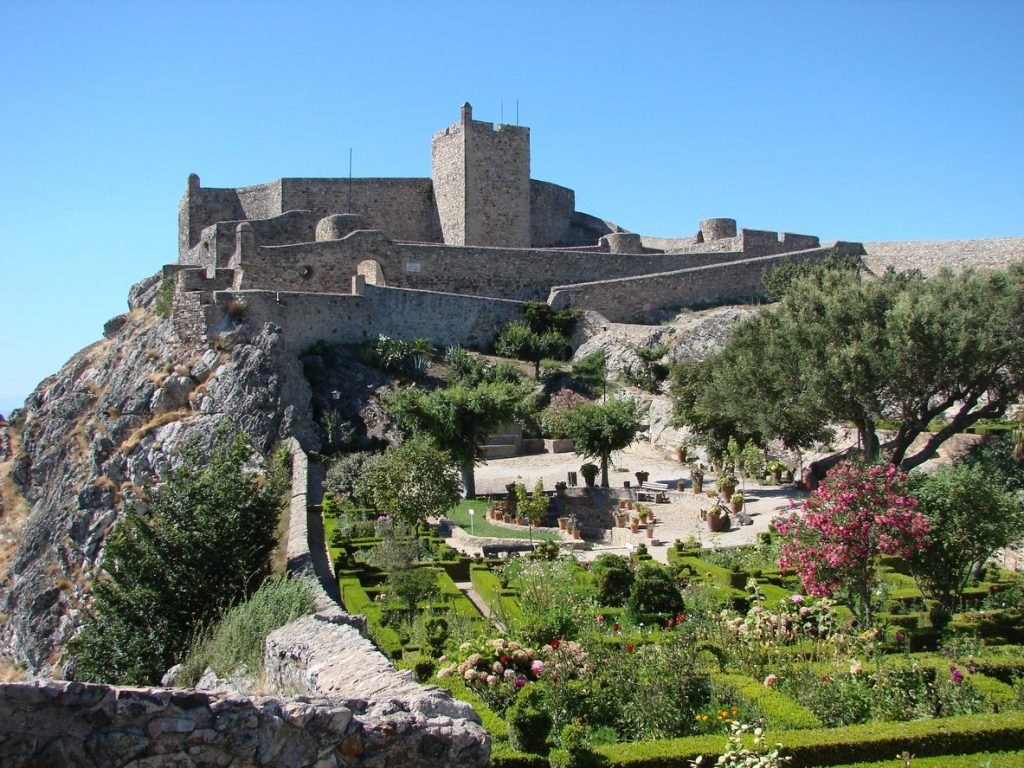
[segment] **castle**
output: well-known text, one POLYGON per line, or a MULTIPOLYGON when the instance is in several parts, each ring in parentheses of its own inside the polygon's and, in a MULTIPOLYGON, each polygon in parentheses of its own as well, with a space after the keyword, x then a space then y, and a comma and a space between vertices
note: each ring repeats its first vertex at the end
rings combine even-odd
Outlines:
POLYGON ((818 259, 834 250, 863 254, 860 243, 821 244, 815 236, 742 229, 731 219, 705 219, 695 237, 655 238, 629 232, 609 222, 575 210, 573 190, 530 178, 530 128, 476 121, 467 102, 457 123, 432 135, 432 178, 283 179, 246 188, 204 188, 194 173, 179 206, 179 260, 163 270, 175 282, 174 324, 181 337, 204 343, 244 322, 256 327, 270 321, 282 327, 285 344, 298 351, 319 340, 350 344, 381 333, 398 338, 426 337, 439 344, 484 345, 498 326, 521 315, 522 300, 547 301, 555 310, 568 307, 596 311, 612 322, 651 322, 686 307, 763 299, 762 271, 783 259, 818 259))

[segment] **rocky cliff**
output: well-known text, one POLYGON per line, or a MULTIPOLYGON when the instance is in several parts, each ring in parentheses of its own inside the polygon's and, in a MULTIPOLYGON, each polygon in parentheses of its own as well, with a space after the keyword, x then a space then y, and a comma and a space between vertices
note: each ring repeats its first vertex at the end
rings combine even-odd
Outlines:
POLYGON ((169 322, 152 309, 159 279, 153 277, 133 287, 129 297, 129 312, 106 323, 103 339, 73 356, 57 374, 44 380, 0 431, 0 607, 3 619, 0 640, 5 655, 26 663, 32 676, 57 672, 63 645, 74 632, 92 577, 96 573, 104 539, 127 502, 144 496, 144 489, 176 463, 178 449, 188 441, 208 444, 218 423, 226 418, 250 434, 256 447, 265 452, 279 439, 293 434, 308 447, 318 448, 318 437, 311 415, 311 393, 295 356, 281 354, 279 329, 269 325, 261 329, 236 328, 229 338, 207 349, 180 344, 169 322))

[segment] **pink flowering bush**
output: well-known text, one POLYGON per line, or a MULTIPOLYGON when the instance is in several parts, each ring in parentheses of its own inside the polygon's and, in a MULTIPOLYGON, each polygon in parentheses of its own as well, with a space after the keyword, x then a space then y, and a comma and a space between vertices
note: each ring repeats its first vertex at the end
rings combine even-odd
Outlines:
POLYGON ((905 492, 906 475, 891 465, 867 465, 859 461, 842 461, 833 468, 816 491, 802 503, 801 510, 775 521, 775 526, 785 540, 779 562, 779 567, 796 569, 808 593, 817 596, 831 596, 844 593, 867 626, 871 623, 871 592, 875 582, 877 560, 882 554, 907 557, 924 547, 929 528, 926 520, 916 509, 917 500, 905 492))
POLYGON ((587 660, 587 655, 577 642, 555 640, 538 648, 495 637, 478 644, 463 643, 459 650, 460 662, 450 664, 438 670, 437 677, 459 676, 493 708, 503 713, 515 698, 518 691, 530 683, 545 680, 556 682, 560 679, 568 679, 579 674, 587 660))
POLYGON ((750 607, 745 615, 741 616, 729 610, 723 611, 720 616, 735 639, 740 642, 753 644, 761 648, 792 645, 805 640, 830 640, 837 629, 834 615, 832 611, 833 603, 827 598, 811 600, 799 594, 794 594, 783 600, 772 610, 767 609, 764 594, 755 580, 750 578, 747 587, 750 598, 750 607))
POLYGON ((563 388, 550 397, 549 405, 540 413, 540 421, 543 432, 548 437, 558 439, 567 437, 565 417, 568 412, 578 406, 590 402, 588 398, 567 388, 563 388))

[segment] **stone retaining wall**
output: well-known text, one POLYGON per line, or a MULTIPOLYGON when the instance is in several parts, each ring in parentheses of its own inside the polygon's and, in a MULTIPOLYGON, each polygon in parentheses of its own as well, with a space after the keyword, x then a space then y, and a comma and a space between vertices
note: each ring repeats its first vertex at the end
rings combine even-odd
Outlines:
POLYGON ((123 688, 70 682, 10 683, 0 686, 0 764, 8 768, 38 768, 42 766, 77 766, 101 768, 196 768, 210 766, 253 766, 337 768, 401 765, 406 768, 437 766, 486 766, 489 762, 489 740, 477 724, 413 710, 399 702, 370 703, 360 700, 295 697, 290 699, 234 697, 226 694, 192 691, 123 688))

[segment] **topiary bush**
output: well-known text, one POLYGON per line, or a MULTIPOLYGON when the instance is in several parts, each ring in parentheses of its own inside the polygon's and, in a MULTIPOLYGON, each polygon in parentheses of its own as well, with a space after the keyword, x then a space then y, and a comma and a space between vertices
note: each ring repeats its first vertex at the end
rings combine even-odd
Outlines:
POLYGON ((659 565, 645 564, 638 569, 632 583, 626 603, 626 609, 629 616, 636 622, 658 620, 673 616, 682 612, 684 608, 684 602, 678 585, 668 570, 659 565))
POLYGON ((515 701, 506 714, 511 745, 523 751, 536 754, 546 754, 548 750, 547 739, 553 725, 553 717, 544 707, 543 694, 538 686, 527 685, 521 689, 515 701))

